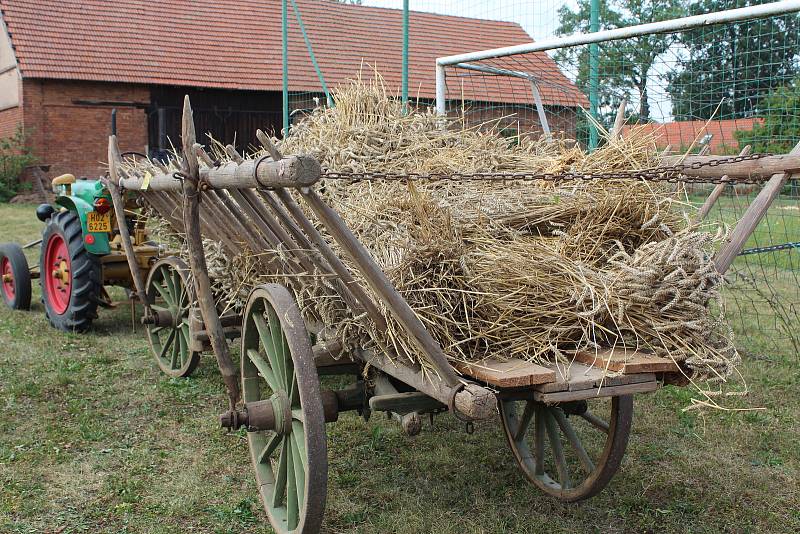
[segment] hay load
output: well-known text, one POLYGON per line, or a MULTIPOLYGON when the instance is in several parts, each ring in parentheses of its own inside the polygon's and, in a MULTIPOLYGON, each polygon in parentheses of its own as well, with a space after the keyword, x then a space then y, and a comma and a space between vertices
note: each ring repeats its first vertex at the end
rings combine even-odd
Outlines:
MULTIPOLYGON (((676 359, 699 378, 725 379, 739 359, 723 317, 719 291, 721 280, 710 259, 719 236, 689 225, 684 194, 663 183, 613 179, 563 181, 523 180, 370 180, 326 179, 319 187, 322 196, 340 214, 452 360, 473 361, 485 358, 570 362, 575 351, 618 345, 676 359)), ((443 128, 442 119, 429 111, 404 111, 400 102, 386 94, 380 82, 355 82, 334 93, 335 107, 317 109, 300 121, 281 145, 282 152, 313 154, 327 171, 339 173, 371 173, 441 175, 504 172, 547 173, 599 173, 653 167, 660 161, 652 138, 635 130, 625 138, 609 140, 602 148, 587 154, 571 141, 503 137, 490 125, 472 129, 453 119, 443 128)), ((430 369, 401 326, 389 317, 389 329, 381 334, 363 317, 354 317, 324 278, 306 277, 302 282, 281 278, 294 286, 306 315, 329 326, 324 333, 348 346, 370 346, 404 355, 430 369)), ((242 290, 274 277, 258 269, 258 254, 227 259, 218 248, 211 259, 226 306, 240 303, 242 290)))

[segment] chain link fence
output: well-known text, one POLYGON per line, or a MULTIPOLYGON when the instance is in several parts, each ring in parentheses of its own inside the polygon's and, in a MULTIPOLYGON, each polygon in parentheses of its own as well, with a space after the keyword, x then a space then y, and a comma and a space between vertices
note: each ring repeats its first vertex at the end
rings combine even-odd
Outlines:
MULTIPOLYGON (((572 139, 590 149, 602 144, 604 132, 611 129, 621 106, 624 110, 623 135, 654 134, 659 149, 672 154, 699 153, 732 156, 742 153, 788 153, 800 140, 800 18, 795 7, 793 12, 773 16, 641 34, 623 39, 486 58, 445 67, 444 110, 473 127, 496 128, 512 142, 519 136, 550 136, 572 139)), ((361 8, 365 17, 386 17, 396 37, 392 58, 404 60, 382 64, 384 76, 403 73, 409 101, 422 108, 434 103, 418 68, 406 69, 432 40, 419 38, 420 24, 440 29, 443 56, 455 53, 446 44, 463 24, 476 28, 476 48, 458 53, 523 44, 677 18, 765 4, 757 0, 545 0, 541 1, 449 0, 365 0, 347 3, 350 14, 361 8), (404 3, 410 10, 407 25, 399 26, 404 3)), ((796 355, 800 338, 796 328, 800 293, 797 272, 800 235, 800 193, 793 179, 774 203, 727 274, 727 313, 743 350, 762 355, 796 355)), ((289 68, 284 112, 291 120, 313 107, 327 104, 326 68, 315 61, 332 43, 325 40, 320 27, 307 23, 336 2, 325 0, 313 3, 287 0, 289 42, 304 42, 303 49, 288 51, 288 61, 306 65, 302 80, 289 68)), ((733 227, 760 190, 760 184, 728 185, 705 219, 733 227)), ((715 185, 693 183, 688 189, 688 201, 700 207, 715 185)), ((424 75, 433 77, 433 63, 424 75)))

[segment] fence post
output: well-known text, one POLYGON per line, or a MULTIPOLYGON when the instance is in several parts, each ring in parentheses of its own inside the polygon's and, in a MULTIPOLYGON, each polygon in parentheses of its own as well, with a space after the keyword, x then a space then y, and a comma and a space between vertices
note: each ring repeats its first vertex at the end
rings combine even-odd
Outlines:
POLYGON ((408 99, 408 78, 409 32, 409 0, 403 0, 403 40, 402 63, 402 97, 403 109, 407 111, 408 99))
MULTIPOLYGON (((591 43, 589 53, 589 86, 590 114, 596 121, 598 118, 598 110, 599 68, 599 45, 596 43, 591 43)), ((593 33, 599 31, 599 0, 591 0, 590 21, 590 32, 593 33)), ((589 149, 592 150, 598 146, 598 130, 594 123, 589 124, 589 149)))
POLYGON ((282 10, 281 14, 282 18, 282 103, 282 112, 283 134, 285 137, 288 133, 289 125, 288 79, 288 8, 287 4, 288 0, 282 0, 282 10))

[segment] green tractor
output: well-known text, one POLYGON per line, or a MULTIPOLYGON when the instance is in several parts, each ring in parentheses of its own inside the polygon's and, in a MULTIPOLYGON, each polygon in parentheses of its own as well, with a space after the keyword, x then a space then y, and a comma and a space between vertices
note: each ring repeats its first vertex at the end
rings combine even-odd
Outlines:
POLYGON ((39 278, 43 305, 49 321, 54 327, 64 331, 81 332, 87 330, 97 315, 97 308, 112 305, 104 286, 118 286, 133 289, 133 281, 119 234, 119 224, 126 225, 132 240, 138 264, 146 273, 159 257, 160 247, 149 241, 145 228, 145 218, 138 215, 140 208, 133 197, 125 197, 125 221, 119 221, 115 216, 110 193, 101 180, 77 180, 71 173, 54 178, 52 182, 56 197, 54 205, 42 204, 36 210, 37 217, 46 224, 41 239, 23 247, 10 243, 0 245, 0 270, 2 274, 2 298, 11 309, 29 309, 31 300, 31 279, 39 278), (41 244, 39 267, 29 268, 22 249, 41 244))

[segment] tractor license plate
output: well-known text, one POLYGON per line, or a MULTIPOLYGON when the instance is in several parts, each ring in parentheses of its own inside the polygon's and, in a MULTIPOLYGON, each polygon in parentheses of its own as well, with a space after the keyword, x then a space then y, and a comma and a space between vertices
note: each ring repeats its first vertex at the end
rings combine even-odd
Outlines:
POLYGON ((101 214, 97 212, 87 212, 87 230, 92 233, 101 232, 111 232, 111 221, 110 212, 105 214, 101 214))

